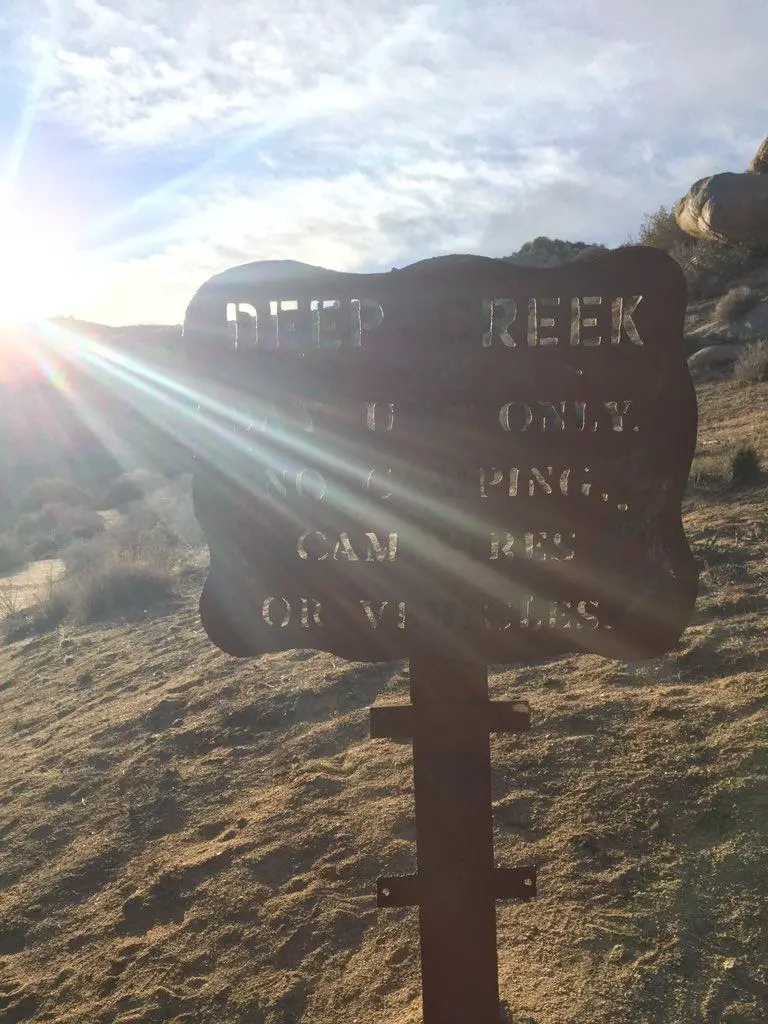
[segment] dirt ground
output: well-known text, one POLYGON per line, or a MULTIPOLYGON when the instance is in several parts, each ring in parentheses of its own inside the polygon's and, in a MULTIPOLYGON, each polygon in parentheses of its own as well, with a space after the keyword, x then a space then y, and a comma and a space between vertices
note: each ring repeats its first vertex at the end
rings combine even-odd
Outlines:
POLYGON ((34 562, 15 573, 0 576, 0 607, 4 613, 25 611, 46 597, 52 585, 64 572, 64 563, 59 559, 52 558, 34 562))
MULTIPOLYGON (((405 664, 353 665, 320 653, 294 652, 238 662, 213 648, 199 626, 195 604, 202 576, 189 576, 183 601, 144 621, 52 633, 0 649, 0 1020, 71 1024, 338 1024, 413 1024, 421 1020, 416 911, 375 909, 375 878, 414 870, 411 745, 367 739, 367 707, 407 698, 405 664)), ((686 498, 685 527, 702 569, 696 615, 675 651, 660 659, 629 665, 586 655, 490 672, 492 697, 525 696, 532 704, 532 730, 493 740, 496 862, 538 866, 539 897, 530 903, 498 905, 498 939, 504 1019, 515 1024, 755 1024, 766 1019, 766 899, 768 631, 768 476, 741 492, 715 486, 686 498)), ((702 424, 695 472, 702 478, 746 440, 768 461, 768 386, 712 382, 700 386, 702 424)))

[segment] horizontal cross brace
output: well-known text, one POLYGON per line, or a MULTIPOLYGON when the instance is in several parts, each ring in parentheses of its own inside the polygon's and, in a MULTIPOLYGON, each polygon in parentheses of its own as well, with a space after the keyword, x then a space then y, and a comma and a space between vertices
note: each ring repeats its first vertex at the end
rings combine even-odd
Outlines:
MULTIPOLYGON (((413 737, 414 707, 410 705, 383 705, 370 707, 370 738, 408 739, 413 737)), ((487 710, 489 732, 499 733, 525 731, 530 727, 530 704, 523 700, 487 702, 484 706, 487 710)))
MULTIPOLYGON (((493 870, 493 888, 495 900, 513 899, 527 900, 536 896, 536 867, 530 866, 517 868, 497 868, 493 870)), ((381 908, 416 906, 420 904, 419 883, 419 875, 412 875, 385 877, 377 880, 377 906, 381 908)))

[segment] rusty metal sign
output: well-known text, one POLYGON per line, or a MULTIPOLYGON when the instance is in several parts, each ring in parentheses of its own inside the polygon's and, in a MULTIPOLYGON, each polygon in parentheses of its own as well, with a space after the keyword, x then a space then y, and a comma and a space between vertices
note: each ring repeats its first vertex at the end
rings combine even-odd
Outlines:
POLYGON ((411 705, 371 708, 372 738, 413 738, 417 871, 413 876, 378 879, 378 906, 419 906, 424 1024, 497 1024, 499 1018, 495 900, 536 895, 536 867, 496 868, 493 857, 489 733, 527 729, 531 713, 526 701, 489 702, 486 665, 587 650, 618 657, 651 656, 673 645, 687 621, 696 593, 694 565, 681 526, 681 498, 696 439, 696 403, 681 346, 686 286, 677 264, 656 249, 630 248, 556 270, 525 269, 478 257, 443 257, 384 275, 342 274, 294 263, 257 263, 233 269, 206 282, 189 305, 184 332, 191 376, 186 393, 199 403, 188 437, 196 448, 195 507, 210 544, 211 570, 200 602, 209 637, 227 652, 244 656, 291 648, 318 648, 359 661, 410 657, 411 705))
POLYGON ((188 309, 183 335, 201 406, 192 429, 199 456, 195 485, 196 510, 211 547, 211 570, 201 601, 203 624, 214 643, 236 656, 293 648, 317 648, 354 660, 396 659, 432 651, 479 663, 502 663, 582 650, 625 658, 658 655, 677 641, 697 593, 694 563, 682 530, 680 506, 695 443, 697 404, 683 355, 684 280, 677 264, 658 250, 628 247, 588 261, 543 271, 479 257, 449 255, 385 274, 344 274, 290 262, 253 263, 218 275, 199 288, 188 309))

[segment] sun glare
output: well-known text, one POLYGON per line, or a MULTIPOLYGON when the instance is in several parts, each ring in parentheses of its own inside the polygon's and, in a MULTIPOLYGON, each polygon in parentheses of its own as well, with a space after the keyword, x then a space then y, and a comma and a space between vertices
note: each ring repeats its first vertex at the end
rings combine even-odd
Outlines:
POLYGON ((0 386, 7 387, 40 375, 42 365, 40 345, 41 334, 35 325, 47 317, 55 315, 65 309, 73 277, 74 261, 67 251, 55 226, 42 223, 15 211, 0 207, 0 386))
POLYGON ((0 325, 6 326, 34 322, 44 318, 65 312, 73 282, 74 254, 68 250, 55 228, 11 212, 0 210, 0 325))

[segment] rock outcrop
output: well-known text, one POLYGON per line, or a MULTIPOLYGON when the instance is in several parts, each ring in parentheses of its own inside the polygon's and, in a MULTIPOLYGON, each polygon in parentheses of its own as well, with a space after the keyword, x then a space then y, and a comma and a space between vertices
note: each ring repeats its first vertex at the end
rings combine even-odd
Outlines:
POLYGON ((680 228, 688 234, 699 239, 736 245, 744 245, 759 252, 768 249, 768 174, 724 172, 696 182, 675 207, 675 218, 680 228))
POLYGON ((750 165, 750 170, 756 174, 768 174, 768 136, 760 146, 750 165))
POLYGON ((734 363, 744 350, 744 344, 730 344, 724 343, 699 349, 687 359, 689 370, 695 373, 734 363))
POLYGON ((758 303, 734 324, 729 325, 728 333, 731 337, 743 341, 748 341, 768 338, 768 299, 758 303))

